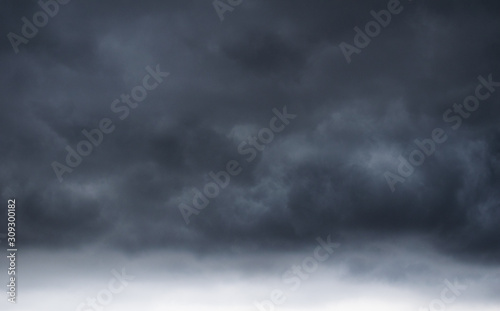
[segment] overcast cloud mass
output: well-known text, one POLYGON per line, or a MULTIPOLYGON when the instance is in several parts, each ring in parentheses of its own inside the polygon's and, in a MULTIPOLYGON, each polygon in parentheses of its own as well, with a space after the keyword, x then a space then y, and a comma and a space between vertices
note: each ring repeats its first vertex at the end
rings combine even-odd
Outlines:
MULTIPOLYGON (((7 233, 7 199, 16 199, 17 279, 17 304, 1 299, 2 310, 100 310, 266 310, 400 310, 500 310, 500 126, 500 4, 495 0, 459 1, 404 0, 360 1, 295 0, 145 1, 4 1, 0 5, 0 58, 1 70, 0 139, 1 233, 7 233), (123 268, 131 276, 115 294, 107 285, 123 268), (93 308, 87 297, 97 298, 93 308)), ((8 285, 8 258, 0 260, 0 278, 8 285)), ((0 236, 6 256, 7 236, 0 236)))

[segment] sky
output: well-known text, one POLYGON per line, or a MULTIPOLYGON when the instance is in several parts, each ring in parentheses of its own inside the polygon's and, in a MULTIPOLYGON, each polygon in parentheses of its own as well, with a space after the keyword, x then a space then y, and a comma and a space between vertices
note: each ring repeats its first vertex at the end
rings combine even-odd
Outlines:
POLYGON ((0 65, 0 193, 4 208, 0 215, 0 245, 6 255, 0 261, 0 280, 8 285, 8 199, 16 200, 16 304, 0 299, 1 310, 152 311, 229 310, 233 311, 414 310, 500 310, 500 129, 497 118, 500 113, 500 5, 494 0, 461 1, 401 0, 365 1, 233 0, 103 1, 59 0, 23 1, 5 0, 0 3, 0 65))

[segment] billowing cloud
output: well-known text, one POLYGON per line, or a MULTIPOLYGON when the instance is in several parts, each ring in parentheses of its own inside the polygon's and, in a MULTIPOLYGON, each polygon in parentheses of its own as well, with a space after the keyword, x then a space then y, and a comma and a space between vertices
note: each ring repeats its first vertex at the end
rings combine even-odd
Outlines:
MULTIPOLYGON (((316 237, 330 235, 353 251, 366 252, 360 246, 393 237, 417 244, 425 241, 427 256, 443 256, 455 265, 497 265, 500 247, 499 140, 500 25, 496 1, 355 1, 244 1, 225 12, 222 22, 211 1, 124 1, 119 4, 72 0, 67 3, 46 1, 40 3, 55 3, 59 10, 24 43, 13 46, 10 32, 23 37, 41 6, 36 2, 4 1, 0 15, 4 38, 0 46, 2 104, 0 108, 0 183, 4 200, 15 196, 18 203, 18 237, 25 249, 61 252, 98 248, 132 257, 144 253, 185 253, 191 256, 221 256, 226 253, 259 256, 272 260, 277 252, 307 252, 316 237), (97 129, 106 117, 115 128, 74 168, 67 163, 68 146, 75 150, 85 136, 81 131, 97 129), (357 26, 365 35, 367 26, 380 11, 397 2, 401 8, 363 48, 356 46, 357 26), (434 129, 442 129, 447 141, 435 143, 432 152, 405 177, 398 171, 419 147, 416 142, 432 139, 434 129), (237 161, 240 171, 212 197, 206 194, 206 184, 216 183, 210 173, 226 172, 229 161, 237 161), (133 97, 149 73, 148 66, 170 74, 140 102, 133 97), (474 110, 456 107, 476 93, 481 84, 480 103, 474 110), (358 48, 348 63, 341 46, 342 42, 358 48), (117 98, 130 113, 124 118, 111 108, 117 98), (68 167, 60 182, 52 166, 55 161, 68 167), (295 118, 283 121, 275 115, 285 107, 295 118), (187 225, 180 204, 193 208, 187 225), (128 105, 121 95, 132 94, 128 105), (207 207, 197 210, 193 200, 207 207), (393 173, 392 186, 385 177, 393 173)), ((384 259, 369 261, 359 258, 346 265, 350 276, 381 278, 392 284, 406 273, 384 259)), ((432 274, 430 268, 417 265, 407 268, 432 274)), ((6 220, 0 224, 0 232, 6 232, 6 220)), ((351 306, 326 302, 323 306, 351 306)))

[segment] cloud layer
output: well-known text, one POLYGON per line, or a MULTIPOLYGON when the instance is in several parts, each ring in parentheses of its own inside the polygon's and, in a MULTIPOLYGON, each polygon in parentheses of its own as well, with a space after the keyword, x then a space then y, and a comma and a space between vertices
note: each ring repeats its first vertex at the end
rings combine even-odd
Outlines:
POLYGON ((339 46, 343 41, 353 45, 356 27, 362 28, 373 18, 369 11, 387 9, 387 1, 244 1, 220 21, 210 1, 124 1, 119 4, 74 0, 59 7, 59 11, 39 32, 15 53, 6 35, 11 32, 21 35, 23 15, 30 19, 41 9, 35 1, 23 3, 8 0, 2 4, 0 23, 6 36, 0 45, 2 103, 0 117, 0 183, 3 190, 10 186, 18 200, 19 236, 25 248, 64 250, 97 246, 130 254, 145 251, 185 251, 192 254, 225 252, 229 249, 255 253, 304 250, 317 236, 331 235, 345 244, 376 240, 390 236, 410 236, 426 241, 446 254, 477 263, 498 262, 500 245, 500 174, 499 92, 495 92, 455 131, 443 119, 444 112, 474 93, 480 75, 500 82, 500 37, 499 4, 494 1, 401 1, 403 9, 360 54, 354 54, 348 64, 339 46), (195 191, 211 181, 208 173, 224 170, 229 160, 238 160, 243 171, 186 226, 178 204, 191 204, 195 191), (416 147, 414 140, 430 138, 435 127, 443 128, 449 137, 404 183, 399 183, 392 193, 383 174, 397 171, 400 155, 407 158, 416 147), (110 118, 116 127, 61 183, 50 165, 55 161, 65 164, 66 146, 76 147, 83 138, 82 130, 96 129, 103 118, 110 118), (169 76, 123 120, 109 108, 113 101, 142 83, 148 65, 153 68, 158 64, 169 76), (269 125, 274 108, 281 110, 284 106, 297 117, 248 163, 237 147, 269 125))

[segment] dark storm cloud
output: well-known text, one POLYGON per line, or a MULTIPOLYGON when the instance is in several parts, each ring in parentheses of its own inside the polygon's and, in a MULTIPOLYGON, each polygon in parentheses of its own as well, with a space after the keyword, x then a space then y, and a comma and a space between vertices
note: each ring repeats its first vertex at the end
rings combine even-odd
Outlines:
POLYGON ((497 123, 500 104, 496 92, 436 151, 395 193, 391 193, 382 173, 397 168, 399 154, 407 155, 414 147, 413 140, 430 137, 431 129, 446 126, 442 119, 443 112, 475 90, 478 76, 492 73, 495 81, 500 81, 498 4, 493 1, 424 1, 402 2, 404 9, 359 55, 354 54, 349 65, 337 45, 344 41, 352 43, 355 26, 363 27, 371 19, 370 10, 386 9, 387 1, 342 2, 324 1, 246 1, 220 21, 210 1, 128 1, 117 4, 72 0, 16 55, 6 37, 7 32, 20 32, 22 16, 30 17, 39 9, 34 1, 22 5, 9 0, 3 4, 1 27, 5 34, 1 51, 3 101, 1 107, 1 186, 20 185, 20 235, 26 244, 65 247, 96 243, 133 251, 143 247, 159 248, 218 249, 233 246, 255 250, 298 247, 325 233, 348 237, 361 231, 367 239, 387 234, 428 235, 447 251, 488 258, 499 251, 500 198, 496 191, 499 185, 499 131, 497 123), (247 161, 236 151, 240 142, 269 124, 273 109, 285 106, 298 117, 251 163, 245 164, 243 174, 233 178, 229 186, 186 226, 177 205, 192 202, 192 187, 203 188, 209 172, 222 170, 228 160, 247 161), (66 145, 74 147, 83 137, 80 130, 95 128, 104 116, 112 119, 117 128, 60 184, 50 166, 53 161, 64 162, 66 145), (142 81, 146 67, 158 65, 172 74, 121 122, 110 109, 110 103, 142 81))

